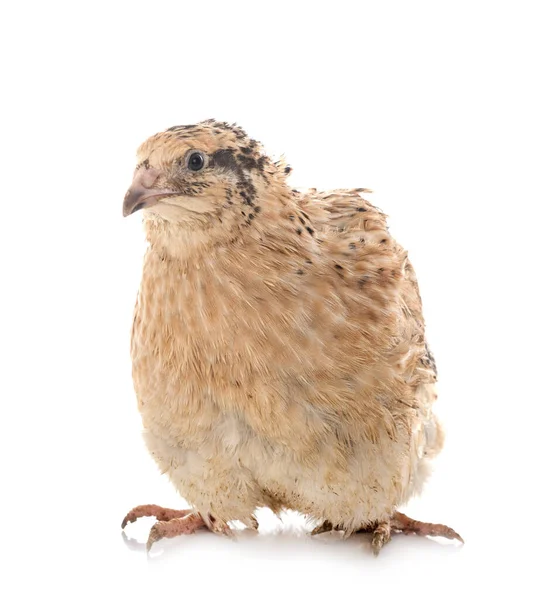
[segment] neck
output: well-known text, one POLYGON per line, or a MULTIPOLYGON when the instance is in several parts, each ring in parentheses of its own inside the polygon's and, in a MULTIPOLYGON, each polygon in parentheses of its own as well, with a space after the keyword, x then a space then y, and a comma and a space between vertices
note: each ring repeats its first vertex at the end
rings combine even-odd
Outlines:
POLYGON ((287 189, 275 191, 258 200, 256 206, 238 203, 226 213, 203 224, 167 220, 156 217, 150 217, 144 221, 146 236, 152 251, 165 259, 172 259, 184 263, 198 263, 217 254, 236 248, 244 253, 250 250, 258 254, 264 247, 273 250, 281 250, 302 245, 305 241, 296 232, 290 216, 297 211, 297 207, 289 196, 287 189))
POLYGON ((171 259, 186 263, 197 259, 213 251, 217 248, 234 242, 234 238, 229 231, 222 231, 218 228, 207 226, 203 228, 193 228, 184 223, 168 221, 160 219, 147 219, 144 223, 148 243, 153 251, 165 259, 171 259))

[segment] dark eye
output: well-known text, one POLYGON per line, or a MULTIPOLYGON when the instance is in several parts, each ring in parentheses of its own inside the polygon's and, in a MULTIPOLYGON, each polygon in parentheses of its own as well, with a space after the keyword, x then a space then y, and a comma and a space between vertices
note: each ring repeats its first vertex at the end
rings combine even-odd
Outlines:
POLYGON ((202 169, 204 165, 205 161, 204 157, 201 153, 197 152, 193 152, 190 156, 188 162, 188 168, 193 171, 198 171, 202 169))

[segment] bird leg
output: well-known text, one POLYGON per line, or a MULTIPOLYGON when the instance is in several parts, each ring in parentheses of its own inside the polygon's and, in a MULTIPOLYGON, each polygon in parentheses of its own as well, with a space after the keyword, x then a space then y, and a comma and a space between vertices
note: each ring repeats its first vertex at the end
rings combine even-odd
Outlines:
POLYGON ((414 520, 399 512, 396 512, 391 519, 390 523, 393 530, 403 533, 407 535, 412 534, 423 536, 437 536, 449 539, 456 539, 463 543, 463 539, 456 531, 449 527, 441 524, 437 524, 422 522, 414 520))
MULTIPOLYGON (((456 539, 464 543, 463 539, 456 531, 449 527, 444 525, 422 522, 414 520, 399 512, 395 512, 392 517, 388 520, 377 522, 372 525, 359 529, 354 533, 372 533, 372 538, 371 543, 373 552, 377 555, 385 544, 390 541, 392 533, 402 533, 406 535, 433 536, 437 536, 444 537, 448 539, 456 539)), ((341 529, 341 527, 334 526, 328 521, 324 521, 321 525, 317 527, 312 531, 312 535, 316 535, 333 530, 341 529)))
POLYGON ((136 522, 137 518, 154 516, 158 521, 169 521, 172 519, 185 517, 192 512, 189 510, 178 510, 161 507, 153 504, 146 505, 139 505, 127 513, 122 522, 121 526, 123 530, 128 523, 136 522))
MULTIPOLYGON (((355 533, 372 533, 372 548, 374 553, 377 554, 380 550, 391 538, 391 521, 384 521, 355 531, 355 533)), ((343 529, 339 526, 335 526, 330 522, 326 520, 323 523, 312 530, 311 535, 317 535, 331 531, 340 531, 343 529)))
POLYGON ((372 526, 359 530, 359 532, 372 532, 372 538, 371 543, 374 554, 377 555, 385 544, 390 541, 392 533, 402 533, 406 535, 433 536, 437 536, 444 537, 448 539, 456 539, 464 543, 463 539, 456 531, 449 527, 444 525, 417 521, 408 517, 404 514, 396 511, 391 518, 387 521, 378 522, 372 526))
POLYGON ((177 510, 161 507, 157 505, 140 505, 131 510, 125 517, 122 523, 122 530, 129 523, 136 521, 139 517, 152 516, 156 517, 157 521, 153 526, 150 531, 149 537, 146 546, 148 552, 154 543, 160 539, 176 537, 180 535, 189 535, 200 529, 206 528, 210 531, 231 537, 232 533, 227 523, 210 515, 210 514, 205 517, 190 510, 177 510))

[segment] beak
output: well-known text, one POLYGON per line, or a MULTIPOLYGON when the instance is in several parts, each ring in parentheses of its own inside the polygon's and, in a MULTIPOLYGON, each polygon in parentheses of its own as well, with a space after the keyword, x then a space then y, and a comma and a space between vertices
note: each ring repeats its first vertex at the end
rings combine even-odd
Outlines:
POLYGON ((165 188, 153 188, 154 184, 162 173, 158 169, 142 167, 135 171, 132 183, 125 196, 123 206, 123 216, 125 217, 130 215, 137 211, 154 205, 162 198, 180 194, 172 190, 165 188))

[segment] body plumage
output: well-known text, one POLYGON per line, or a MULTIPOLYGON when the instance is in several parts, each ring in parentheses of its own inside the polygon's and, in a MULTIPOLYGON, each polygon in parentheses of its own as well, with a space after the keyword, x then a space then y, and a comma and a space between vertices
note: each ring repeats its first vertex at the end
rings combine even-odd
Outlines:
POLYGON ((144 203, 148 247, 132 330, 133 377, 147 445, 154 459, 206 525, 217 523, 222 531, 232 519, 253 527, 256 507, 291 508, 348 533, 390 523, 398 507, 420 490, 429 471, 429 461, 442 447, 443 433, 434 415, 436 368, 425 339, 421 302, 415 274, 404 249, 390 236, 384 214, 366 200, 362 189, 299 193, 286 184, 290 168, 282 161, 272 162, 240 128, 209 120, 196 126, 176 127, 150 138, 139 150, 139 191, 128 191, 124 213, 144 203))

